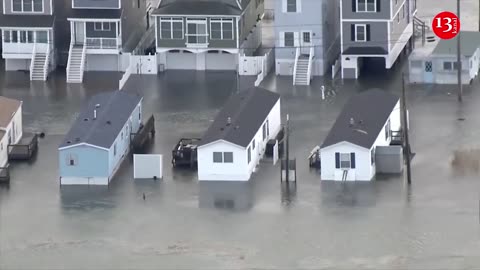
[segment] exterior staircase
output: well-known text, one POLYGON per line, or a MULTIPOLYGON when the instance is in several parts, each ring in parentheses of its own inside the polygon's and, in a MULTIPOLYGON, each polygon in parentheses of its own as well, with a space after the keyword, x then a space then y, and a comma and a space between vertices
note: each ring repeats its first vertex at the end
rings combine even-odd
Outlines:
POLYGON ((67 83, 82 83, 83 79, 85 62, 86 47, 83 45, 71 45, 70 47, 68 60, 67 67, 67 83))
POLYGON ((30 78, 33 82, 33 80, 46 81, 47 79, 48 73, 48 69, 49 55, 46 53, 44 53, 37 52, 33 54, 31 67, 30 68, 30 78))
POLYGON ((309 53, 305 54, 306 53, 300 53, 300 48, 297 48, 295 60, 293 83, 295 85, 310 85, 312 68, 313 61, 314 51, 313 47, 311 47, 309 53))

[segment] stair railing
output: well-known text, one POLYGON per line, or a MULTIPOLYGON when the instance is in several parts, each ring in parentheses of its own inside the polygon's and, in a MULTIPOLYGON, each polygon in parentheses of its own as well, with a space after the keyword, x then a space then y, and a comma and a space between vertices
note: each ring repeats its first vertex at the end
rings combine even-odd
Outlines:
POLYGON ((48 72, 49 66, 51 52, 50 47, 49 45, 47 48, 46 56, 45 57, 45 61, 43 67, 43 80, 46 81, 48 76, 48 72))
POLYGON ((33 45, 31 61, 30 66, 30 80, 33 80, 33 74, 35 59, 37 47, 36 49, 36 41, 33 45))
POLYGON ((309 59, 307 72, 308 86, 310 83, 311 77, 313 64, 314 52, 314 46, 310 47, 309 55, 309 59))
POLYGON ((86 47, 88 47, 84 44, 82 48, 82 54, 80 70, 80 80, 82 83, 83 79, 85 65, 86 55, 86 47))
POLYGON ((70 76, 70 74, 69 76, 70 72, 71 60, 73 48, 73 41, 71 41, 69 49, 69 53, 67 62, 67 66, 66 70, 67 74, 67 81, 70 76))
POLYGON ((297 47, 296 50, 294 65, 293 76, 293 85, 295 85, 296 80, 297 66, 300 55, 300 47, 297 47))

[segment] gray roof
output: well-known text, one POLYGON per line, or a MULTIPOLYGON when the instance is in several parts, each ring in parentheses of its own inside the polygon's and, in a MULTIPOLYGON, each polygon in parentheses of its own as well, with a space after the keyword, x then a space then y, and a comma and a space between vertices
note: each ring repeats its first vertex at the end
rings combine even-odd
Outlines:
POLYGON ((223 15, 236 16, 241 14, 243 10, 248 4, 250 0, 240 0, 241 10, 239 7, 236 0, 162 0, 158 8, 151 13, 154 15, 223 15))
POLYGON ((72 9, 70 15, 69 13, 69 18, 88 19, 119 19, 121 18, 123 9, 72 9))
POLYGON ((206 132, 199 145, 204 145, 219 140, 224 140, 240 146, 245 147, 250 143, 254 136, 266 119, 273 107, 280 99, 280 95, 262 88, 250 88, 250 89, 233 94, 225 104, 223 108, 218 114, 215 120, 206 132), (229 116, 231 120, 231 124, 227 125, 229 116))
MULTIPOLYGON (((480 47, 480 32, 468 31, 460 31, 461 45, 461 54, 465 56, 472 56, 476 50, 480 47)), ((458 34, 455 38, 447 40, 440 40, 434 50, 432 54, 451 55, 456 55, 457 51, 457 44, 458 34)))
POLYGON ((110 148, 113 143, 139 103, 142 99, 141 95, 129 93, 124 91, 112 91, 94 95, 88 102, 79 115, 62 143, 59 147, 61 148, 78 144, 85 143, 105 148, 110 148), (93 120, 95 108, 97 111, 97 118, 93 120), (96 108, 98 103, 100 106, 96 108))
POLYGON ((399 97, 381 90, 374 89, 356 95, 349 99, 323 143, 321 148, 327 147, 345 141, 369 149, 371 148, 378 136, 398 101, 399 97), (354 120, 354 126, 350 125, 352 117, 354 120))
POLYGON ((0 18, 0 27, 33 27, 31 28, 38 27, 53 27, 55 19, 55 16, 47 15, 2 15, 0 18))

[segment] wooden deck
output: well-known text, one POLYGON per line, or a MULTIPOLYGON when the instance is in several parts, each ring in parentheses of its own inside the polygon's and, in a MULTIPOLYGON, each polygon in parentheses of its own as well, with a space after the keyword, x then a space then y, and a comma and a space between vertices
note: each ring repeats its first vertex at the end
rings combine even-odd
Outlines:
POLYGON ((38 137, 36 134, 32 134, 34 135, 26 136, 17 144, 12 145, 8 145, 8 157, 9 161, 12 160, 30 160, 37 151, 38 149, 38 137))
POLYGON ((139 130, 137 133, 133 133, 130 135, 131 143, 131 148, 134 154, 140 151, 146 144, 150 139, 154 137, 155 133, 154 115, 153 117, 153 115, 145 122, 146 123, 141 125, 139 130))

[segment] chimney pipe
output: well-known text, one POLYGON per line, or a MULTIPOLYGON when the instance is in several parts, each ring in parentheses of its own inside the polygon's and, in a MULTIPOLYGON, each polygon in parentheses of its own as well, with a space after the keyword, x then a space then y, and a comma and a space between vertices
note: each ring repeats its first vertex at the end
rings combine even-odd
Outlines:
POLYGON ((94 115, 93 119, 96 120, 97 116, 97 111, 98 110, 94 109, 94 115))

